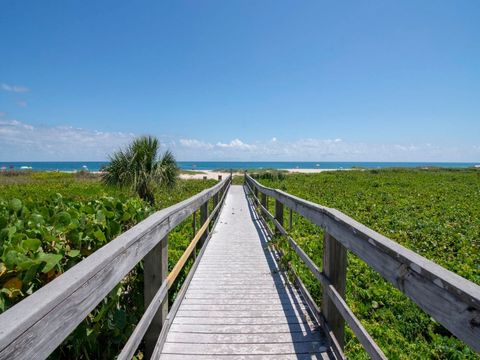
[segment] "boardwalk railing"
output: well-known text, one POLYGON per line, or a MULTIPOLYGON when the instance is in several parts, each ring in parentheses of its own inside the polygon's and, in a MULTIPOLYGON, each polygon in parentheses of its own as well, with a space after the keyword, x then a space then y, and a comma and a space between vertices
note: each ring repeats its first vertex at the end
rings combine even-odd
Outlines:
MULTIPOLYGON (((144 286, 145 312, 118 358, 118 359, 131 359, 141 341, 145 337, 147 359, 153 351, 158 338, 168 319, 168 290, 191 255, 196 256, 195 249, 203 244, 208 238, 209 228, 219 211, 231 182, 231 175, 214 186, 186 200, 155 213, 98 250, 75 266, 10 309, 0 315, 0 359, 45 359, 85 318, 106 295, 114 288, 137 263, 144 259, 144 286), (170 273, 168 273, 168 234, 173 229, 200 208, 201 226, 196 233, 196 225, 194 220, 194 237, 186 250, 170 273), (209 200, 213 201, 213 211, 209 214, 209 200)), ((202 248, 194 265, 198 263, 204 248, 202 248)))
MULTIPOLYGON (((290 245, 321 284, 324 296, 319 317, 326 327, 335 348, 341 353, 344 341, 344 326, 345 320, 372 359, 386 359, 384 354, 355 316, 344 300, 347 265, 347 250, 351 251, 417 304, 421 308, 458 338, 462 340, 476 351, 480 352, 480 286, 465 279, 372 230, 337 210, 319 205, 278 190, 263 186, 246 173, 245 184, 265 219, 271 220, 275 226, 276 232, 286 237, 290 245), (324 229, 323 271, 322 272, 289 235, 284 226, 284 205, 290 209, 290 229, 291 227, 291 212, 294 211, 324 229), (275 214, 269 213, 267 197, 275 198, 275 214)), ((301 287, 309 303, 315 303, 300 281, 301 287)))

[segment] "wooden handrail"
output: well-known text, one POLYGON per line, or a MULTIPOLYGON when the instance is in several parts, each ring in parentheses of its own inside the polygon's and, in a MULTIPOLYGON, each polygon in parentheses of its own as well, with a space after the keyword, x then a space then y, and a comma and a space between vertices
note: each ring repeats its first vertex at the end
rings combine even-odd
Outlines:
MULTIPOLYGON (((480 286, 450 271, 406 248, 349 217, 338 210, 322 206, 289 194, 280 190, 272 189, 260 184, 249 175, 245 173, 245 181, 252 195, 256 192, 269 196, 321 227, 346 249, 350 250, 406 295, 425 311, 457 337, 475 350, 480 352, 480 286)), ((341 314, 345 310, 332 291, 328 291, 329 287, 321 280, 322 276, 315 272, 327 293, 341 314)), ((261 211, 267 214, 278 229, 279 224, 266 208, 260 204, 261 211)), ((256 202, 260 203, 257 197, 256 202)))
MULTIPOLYGON (((230 175, 214 186, 192 197, 165 209, 160 210, 122 234, 95 252, 60 276, 0 315, 0 359, 19 359, 46 358, 76 327, 134 266, 156 247, 166 241, 166 235, 195 211, 221 191, 225 194, 231 182, 230 175)), ((166 297, 160 288, 155 299, 161 301, 166 297)))

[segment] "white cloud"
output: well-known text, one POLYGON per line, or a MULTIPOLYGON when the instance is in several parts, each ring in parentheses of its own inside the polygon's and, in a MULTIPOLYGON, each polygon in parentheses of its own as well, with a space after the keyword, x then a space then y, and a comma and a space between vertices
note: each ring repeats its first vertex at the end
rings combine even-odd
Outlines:
POLYGON ((180 139, 179 141, 182 146, 186 148, 197 149, 211 149, 215 146, 207 142, 201 141, 194 139, 180 139))
POLYGON ((480 146, 467 146, 461 147, 432 145, 431 143, 419 144, 405 143, 389 144, 357 142, 351 142, 338 138, 329 139, 307 138, 288 141, 283 141, 273 138, 263 141, 258 141, 251 143, 247 143, 237 138, 228 142, 220 141, 214 144, 197 139, 180 140, 180 144, 173 149, 178 159, 199 161, 204 160, 233 160, 256 161, 388 161, 397 162, 404 161, 408 162, 423 161, 443 162, 452 161, 477 161, 480 157, 480 146), (209 150, 199 153, 199 149, 209 150))
MULTIPOLYGON (((353 142, 338 138, 325 139, 315 138, 305 138, 286 141, 274 137, 261 141, 248 142, 238 138, 228 141, 209 142, 201 139, 187 138, 177 139, 165 136, 159 136, 162 150, 171 149, 178 160, 249 161, 437 161, 465 161, 474 162, 480 160, 480 144, 457 146, 438 145, 431 143, 398 143, 394 144, 353 142)), ((29 124, 10 118, 4 113, 0 113, 0 161, 17 161, 106 160, 109 154, 127 144, 134 138, 136 134, 120 132, 106 132, 77 128, 69 126, 41 126, 29 124)))
POLYGON ((225 143, 219 142, 215 145, 221 148, 227 148, 243 150, 250 150, 255 149, 255 145, 247 144, 240 140, 241 139, 235 138, 237 139, 232 140, 228 143, 225 143))
POLYGON ((24 108, 28 106, 28 105, 27 101, 23 100, 19 100, 21 101, 17 101, 17 105, 24 108))
POLYGON ((93 131, 69 126, 34 126, 13 119, 9 120, 2 119, 0 122, 0 160, 5 161, 24 161, 73 160, 105 160, 109 154, 130 142, 134 135, 130 133, 93 131))
POLYGON ((3 83, 2 82, 1 87, 2 89, 6 91, 18 93, 22 93, 29 92, 30 90, 29 88, 24 86, 18 85, 11 85, 3 83))

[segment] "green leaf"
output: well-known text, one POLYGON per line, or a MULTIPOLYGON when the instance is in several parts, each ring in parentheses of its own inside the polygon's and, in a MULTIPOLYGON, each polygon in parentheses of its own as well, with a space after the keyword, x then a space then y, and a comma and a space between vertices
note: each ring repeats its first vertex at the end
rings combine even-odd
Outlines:
POLYGON ((25 255, 18 252, 14 250, 9 250, 5 257, 5 263, 9 269, 13 269, 19 267, 24 268, 30 262, 34 262, 25 255))
POLYGON ((62 259, 62 255, 58 254, 49 254, 41 253, 38 258, 39 261, 45 262, 45 266, 42 270, 43 273, 46 273, 53 269, 62 259))
POLYGON ((10 210, 12 210, 16 212, 20 211, 22 207, 22 203, 20 199, 15 198, 10 200, 9 205, 10 210))
POLYGON ((22 248, 35 252, 41 245, 41 241, 39 239, 29 238, 27 239, 22 241, 22 248))
POLYGON ((71 221, 71 217, 69 213, 65 211, 61 211, 63 212, 59 212, 55 217, 55 221, 59 224, 63 225, 64 226, 68 225, 71 221))
POLYGON ((1 216, 0 217, 0 229, 2 229, 6 227, 8 223, 8 221, 7 217, 1 216))
POLYGON ((106 241, 106 238, 104 234, 101 230, 98 230, 94 232, 94 235, 96 239, 102 242, 106 241))
POLYGON ((102 210, 98 210, 96 214, 96 220, 99 222, 104 222, 106 219, 104 212, 102 210))
POLYGON ((74 249, 71 250, 66 254, 70 257, 76 257, 80 254, 80 250, 74 249))
POLYGON ((8 239, 11 240, 16 232, 17 230, 18 229, 14 226, 10 226, 9 228, 8 226, 8 239))
POLYGON ((39 224, 43 224, 45 222, 42 215, 38 214, 32 214, 30 219, 32 223, 37 225, 39 224))
POLYGON ((109 225, 110 234, 112 235, 116 235, 116 234, 120 233, 121 229, 121 225, 117 222, 113 220, 111 220, 108 225, 109 225))
POLYGON ((125 328, 124 327, 126 326, 127 320, 125 311, 124 311, 120 309, 114 313, 114 318, 113 320, 116 328, 120 330, 125 328))

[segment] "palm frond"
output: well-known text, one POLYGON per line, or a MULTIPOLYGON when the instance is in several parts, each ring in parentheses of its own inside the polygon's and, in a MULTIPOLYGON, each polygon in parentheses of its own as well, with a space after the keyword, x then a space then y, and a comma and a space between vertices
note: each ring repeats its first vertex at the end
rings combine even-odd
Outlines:
POLYGON ((178 173, 178 168, 173 153, 167 150, 163 155, 161 159, 158 164, 158 169, 157 171, 160 177, 160 182, 168 187, 172 187, 175 185, 178 173))
POLYGON ((105 184, 111 185, 131 187, 133 191, 137 192, 140 197, 152 203, 154 202, 154 188, 163 185, 170 187, 175 186, 178 170, 174 156, 170 151, 166 151, 159 161, 160 144, 157 138, 150 136, 143 136, 133 140, 131 144, 125 149, 116 152, 110 156, 110 163, 103 168, 104 172, 101 178, 105 184))

